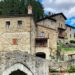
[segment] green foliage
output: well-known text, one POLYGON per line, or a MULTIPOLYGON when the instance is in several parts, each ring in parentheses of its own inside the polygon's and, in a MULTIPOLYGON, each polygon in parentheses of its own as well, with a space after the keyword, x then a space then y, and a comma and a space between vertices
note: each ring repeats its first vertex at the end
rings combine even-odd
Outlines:
POLYGON ((33 11, 34 17, 36 20, 41 16, 43 15, 44 11, 43 12, 43 7, 41 3, 35 0, 2 0, 4 1, 0 1, 0 15, 22 15, 27 14, 27 9, 29 4, 31 4, 33 8, 33 11))
POLYGON ((75 43, 75 40, 70 40, 70 43, 75 43))
POLYGON ((62 48, 62 50, 67 51, 75 51, 75 48, 62 48))
POLYGON ((71 66, 68 71, 71 73, 74 73, 75 71, 75 66, 71 66))

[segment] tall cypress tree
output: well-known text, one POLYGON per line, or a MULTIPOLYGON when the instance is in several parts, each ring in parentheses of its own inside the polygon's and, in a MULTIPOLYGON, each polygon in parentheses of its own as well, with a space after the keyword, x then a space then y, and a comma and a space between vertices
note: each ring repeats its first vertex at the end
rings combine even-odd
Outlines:
POLYGON ((19 11, 20 9, 19 14, 25 15, 23 14, 27 14, 27 10, 25 4, 25 0, 21 0, 20 2, 19 9, 19 11))
POLYGON ((1 5, 0 6, 0 14, 2 11, 2 15, 20 15, 18 14, 22 15, 27 14, 28 5, 31 4, 33 8, 33 11, 34 17, 36 20, 40 18, 41 15, 42 17, 44 10, 43 12, 43 8, 40 2, 35 0, 4 0, 0 2, 0 4, 3 4, 1 5))

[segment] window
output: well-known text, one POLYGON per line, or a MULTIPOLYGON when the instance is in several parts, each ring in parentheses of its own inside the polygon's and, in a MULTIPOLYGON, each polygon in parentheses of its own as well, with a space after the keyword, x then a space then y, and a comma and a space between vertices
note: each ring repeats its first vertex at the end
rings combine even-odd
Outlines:
POLYGON ((53 21, 51 21, 51 24, 53 24, 53 21))
POLYGON ((61 18, 61 14, 59 17, 61 18))
POLYGON ((41 37, 45 37, 45 33, 44 32, 40 32, 39 35, 41 37))
POLYGON ((12 38, 12 43, 13 45, 17 45, 17 39, 15 37, 13 40, 12 38))
POLYGON ((9 29, 10 25, 10 21, 6 21, 6 28, 9 29))
POLYGON ((59 26, 60 28, 60 24, 59 22, 59 26))
POLYGON ((62 28, 63 27, 61 23, 59 23, 59 28, 62 28))
POLYGON ((67 33, 65 33, 66 38, 67 37, 67 33))
POLYGON ((70 33, 70 37, 71 39, 71 35, 70 33))
POLYGON ((38 47, 47 47, 47 39, 45 38, 37 38, 35 41, 35 46, 38 47))
POLYGON ((71 27, 70 30, 71 32, 71 27))
POLYGON ((62 25, 61 23, 61 27, 62 29, 62 25))
POLYGON ((18 28, 21 28, 22 26, 22 21, 20 19, 18 22, 18 28))
POLYGON ((69 55, 68 58, 71 59, 72 59, 72 55, 69 55))
POLYGON ((19 20, 18 23, 18 25, 22 25, 22 21, 19 20))

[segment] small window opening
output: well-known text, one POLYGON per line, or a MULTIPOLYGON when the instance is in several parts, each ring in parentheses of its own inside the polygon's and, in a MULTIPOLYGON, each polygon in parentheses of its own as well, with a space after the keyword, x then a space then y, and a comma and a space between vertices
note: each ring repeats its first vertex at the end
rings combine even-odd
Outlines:
POLYGON ((17 39, 15 38, 13 39, 12 40, 13 45, 17 45, 17 39))
POLYGON ((18 22, 18 28, 21 28, 22 26, 22 21, 20 19, 18 22))
POLYGON ((10 25, 10 21, 6 21, 6 28, 9 29, 10 25))

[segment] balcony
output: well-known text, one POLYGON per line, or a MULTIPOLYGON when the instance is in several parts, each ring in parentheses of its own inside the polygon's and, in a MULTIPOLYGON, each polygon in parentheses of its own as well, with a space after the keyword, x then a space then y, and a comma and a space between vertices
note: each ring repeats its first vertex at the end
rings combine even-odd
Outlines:
POLYGON ((58 37, 64 39, 66 34, 65 31, 65 29, 59 28, 58 29, 58 37))
POLYGON ((58 29, 65 30, 66 30, 66 27, 58 27, 58 29))
POLYGON ((59 35, 58 33, 58 37, 62 39, 66 38, 65 37, 61 32, 59 35))
POLYGON ((43 48, 47 47, 47 40, 49 39, 45 38, 36 38, 35 41, 35 47, 45 47, 43 48))

